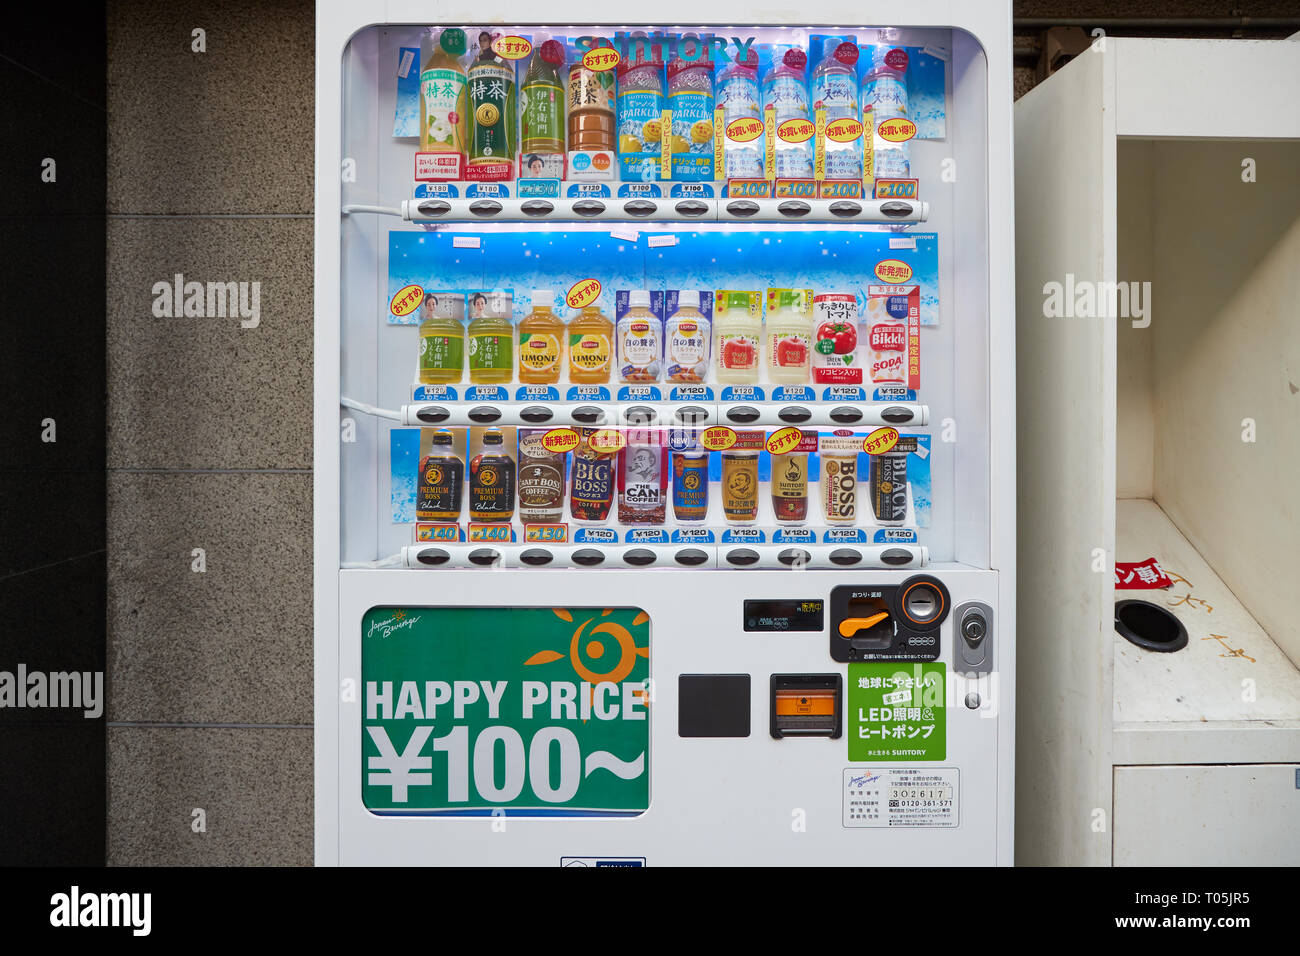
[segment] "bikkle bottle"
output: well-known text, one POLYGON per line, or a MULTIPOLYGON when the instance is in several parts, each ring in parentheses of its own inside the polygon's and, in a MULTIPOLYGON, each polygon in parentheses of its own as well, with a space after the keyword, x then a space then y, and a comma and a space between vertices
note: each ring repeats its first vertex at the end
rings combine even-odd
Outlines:
POLYGON ((666 512, 667 486, 667 453, 660 430, 635 429, 627 432, 627 444, 619 454, 618 509, 619 522, 626 525, 656 525, 664 523, 666 512))
POLYGON ((447 430, 441 429, 434 433, 429 454, 422 459, 419 465, 416 498, 416 521, 458 522, 461 517, 464 470, 462 460, 455 454, 453 434, 447 430))
POLYGON ((482 437, 483 450, 470 461, 470 520, 478 522, 507 522, 511 520, 515 507, 515 488, 516 482, 515 461, 504 448, 504 438, 501 430, 493 428, 486 431, 482 437))

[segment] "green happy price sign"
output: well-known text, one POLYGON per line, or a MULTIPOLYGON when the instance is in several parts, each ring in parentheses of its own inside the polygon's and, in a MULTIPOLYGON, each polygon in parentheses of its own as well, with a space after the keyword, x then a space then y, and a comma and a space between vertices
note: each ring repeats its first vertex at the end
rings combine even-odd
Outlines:
POLYGON ((376 607, 367 612, 362 621, 362 795, 364 805, 374 812, 488 814, 493 812, 640 813, 649 803, 649 728, 647 690, 650 621, 638 608, 478 608, 376 607))

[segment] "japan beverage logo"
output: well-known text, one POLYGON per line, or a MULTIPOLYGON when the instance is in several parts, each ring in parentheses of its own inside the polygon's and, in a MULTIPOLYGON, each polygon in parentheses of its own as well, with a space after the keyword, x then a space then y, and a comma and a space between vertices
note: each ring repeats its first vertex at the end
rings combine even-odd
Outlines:
POLYGON ((874 352, 895 351, 900 352, 905 350, 907 333, 905 326, 893 324, 879 324, 871 326, 870 337, 870 347, 874 352))

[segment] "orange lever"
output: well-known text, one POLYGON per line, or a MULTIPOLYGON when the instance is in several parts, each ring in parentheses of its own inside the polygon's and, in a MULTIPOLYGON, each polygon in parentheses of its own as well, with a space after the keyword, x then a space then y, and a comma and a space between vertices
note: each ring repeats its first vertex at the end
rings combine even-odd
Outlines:
POLYGON ((847 618, 842 620, 838 627, 840 635, 845 638, 850 638, 859 631, 868 629, 886 618, 890 616, 888 611, 882 611, 865 618, 847 618))

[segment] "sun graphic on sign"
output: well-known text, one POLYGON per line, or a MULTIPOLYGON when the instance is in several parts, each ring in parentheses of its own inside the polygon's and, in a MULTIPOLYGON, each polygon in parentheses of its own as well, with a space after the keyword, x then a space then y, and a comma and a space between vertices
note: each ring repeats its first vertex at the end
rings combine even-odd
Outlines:
MULTIPOLYGON (((589 694, 594 693, 594 686, 601 683, 619 683, 631 674, 639 657, 648 659, 649 647, 638 647, 630 631, 617 622, 604 620, 614 612, 607 607, 596 617, 586 618, 574 631, 569 644, 568 657, 576 674, 591 685, 589 694), (618 657, 610 667, 611 643, 618 649, 618 657), (608 665, 608 670, 595 670, 608 665)), ((534 654, 525 661, 525 666, 543 665, 564 659, 567 655, 557 650, 543 650, 534 654)), ((553 608, 552 612, 562 620, 573 624, 574 618, 568 609, 553 608)), ((649 615, 641 610, 631 623, 635 626, 648 622, 649 615)), ((644 688, 632 691, 646 703, 644 688)))

